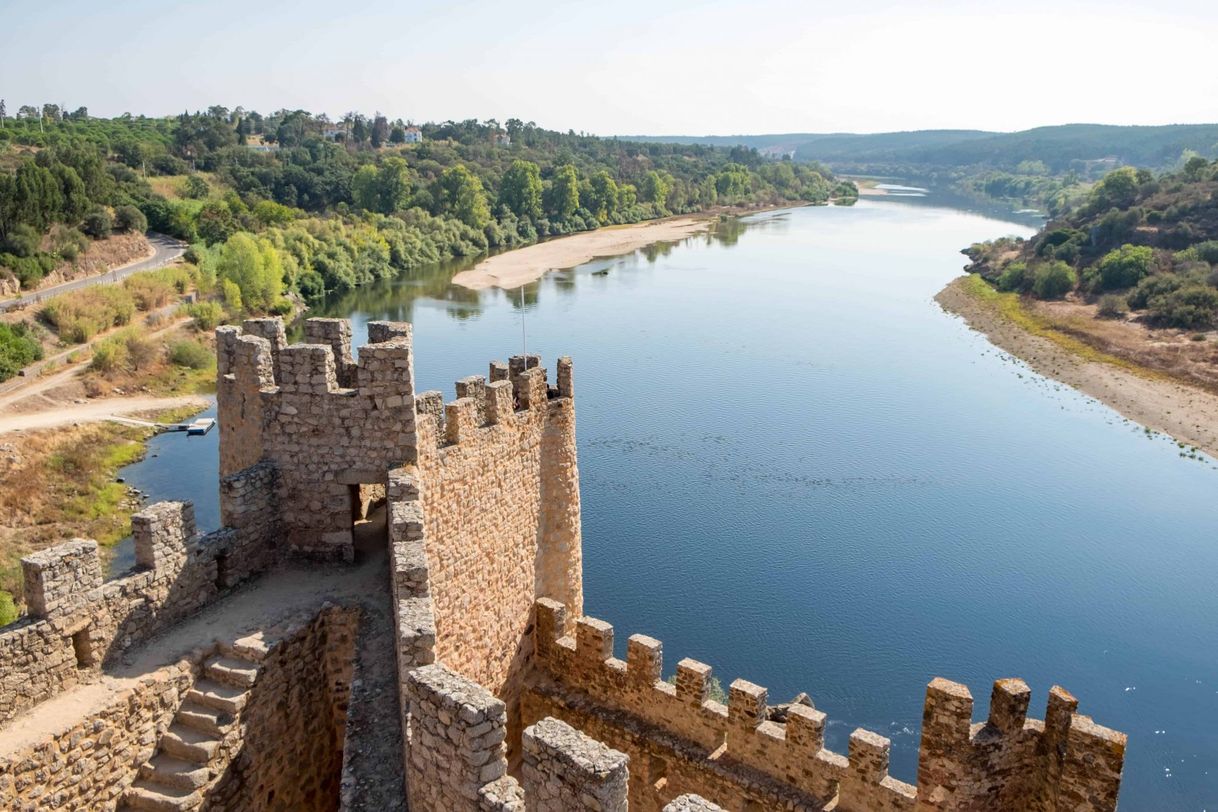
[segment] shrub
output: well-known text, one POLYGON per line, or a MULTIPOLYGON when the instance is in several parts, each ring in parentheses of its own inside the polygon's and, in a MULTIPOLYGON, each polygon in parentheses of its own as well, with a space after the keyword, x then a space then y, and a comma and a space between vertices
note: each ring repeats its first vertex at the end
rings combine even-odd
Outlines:
POLYGON ((169 361, 175 365, 195 369, 206 369, 213 363, 213 355, 209 349, 196 341, 190 340, 183 340, 172 343, 169 349, 169 361))
POLYGON ((0 254, 0 265, 10 269, 15 277, 19 280, 23 289, 29 289, 35 286, 57 264, 57 260, 49 254, 39 252, 35 255, 30 257, 19 257, 10 253, 0 254))
POLYGON ((155 361, 157 354, 156 346, 133 329, 128 329, 99 341, 94 346, 92 359, 89 366, 91 370, 104 374, 121 371, 137 371, 146 367, 155 361))
POLYGON ((52 242, 54 250, 61 258, 69 262, 73 262, 88 248, 88 238, 78 229, 61 227, 52 232, 52 242))
POLYGON ((33 257, 38 253, 40 245, 40 234, 32 227, 26 224, 19 224, 11 228, 3 244, 6 252, 21 258, 28 258, 33 257))
POLYGON ((190 304, 183 307, 183 312, 194 320, 195 328, 202 331, 211 331, 223 321, 224 313, 222 306, 217 302, 209 300, 190 304))
POLYGON ((1012 291, 1025 292, 1029 287, 1031 280, 1027 272, 1027 265, 1023 262, 1013 262, 1008 264, 998 278, 996 284, 997 288, 1001 291, 1011 292, 1012 291))
POLYGON ((1074 289, 1078 282, 1077 273, 1065 263, 1059 260, 1055 260, 1037 266, 1034 271, 1032 289, 1036 297, 1042 299, 1057 299, 1074 289))
POLYGON ((1181 277, 1171 274, 1163 274, 1150 276, 1142 279, 1128 296, 1127 301, 1132 309, 1143 309, 1147 307, 1151 299, 1170 293, 1178 289, 1185 283, 1181 277))
POLYGON ((1148 304, 1151 320, 1158 324, 1185 329, 1208 329, 1218 326, 1218 290, 1205 285, 1190 284, 1171 292, 1153 297, 1148 304))
POLYGON ((81 229, 84 233, 96 240, 103 239, 110 236, 114 223, 112 216, 106 209, 98 208, 88 213, 82 222, 81 229))
POLYGON ((148 311, 162 307, 169 303, 180 290, 176 278, 181 272, 175 273, 176 269, 163 269, 163 270, 147 272, 133 275, 123 281, 123 287, 131 293, 139 310, 148 311))
POLYGON ((1132 287, 1150 274, 1154 257, 1152 248, 1125 244, 1111 251, 1102 258, 1097 265, 1102 289, 1109 290, 1132 287))
POLYGON ((207 197, 210 193, 210 187, 204 179, 194 173, 188 176, 183 184, 182 193, 184 197, 195 199, 202 199, 207 197))
POLYGON ((27 325, 20 323, 13 325, 0 323, 0 380, 5 380, 13 376, 20 370, 42 357, 41 345, 31 334, 27 325))
POLYGON ((41 317, 53 327, 61 340, 82 344, 104 330, 129 323, 136 310, 135 299, 124 287, 101 285, 70 292, 51 299, 41 311, 41 317))
POLYGON ((1128 312, 1129 308, 1126 298, 1116 294, 1109 294, 1100 298, 1098 305, 1097 315, 1101 318, 1114 319, 1123 317, 1128 312))
POLYGON ((241 287, 234 281, 230 279, 223 279, 221 283, 221 291, 224 302, 229 311, 235 313, 240 313, 243 306, 241 287))
POLYGON ((148 227, 148 221, 144 214, 137 208, 131 205, 121 205, 115 211, 114 224, 119 231, 144 233, 148 227))

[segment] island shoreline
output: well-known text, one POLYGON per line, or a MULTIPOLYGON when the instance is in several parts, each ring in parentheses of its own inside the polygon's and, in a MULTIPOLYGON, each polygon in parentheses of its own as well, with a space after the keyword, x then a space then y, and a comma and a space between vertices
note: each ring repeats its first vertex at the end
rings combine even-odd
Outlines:
POLYGON ((1038 373, 1061 382, 1105 404, 1125 417, 1150 429, 1169 435, 1178 442, 1194 447, 1213 457, 1218 457, 1218 395, 1171 377, 1157 370, 1141 367, 1113 358, 1120 364, 1085 358, 1049 338, 1030 332, 1003 315, 993 303, 986 301, 970 289, 971 276, 961 276, 949 283, 934 298, 946 312, 960 317, 971 328, 983 334, 996 346, 1021 360, 1038 373))
POLYGON ((494 255, 481 260, 473 269, 459 272, 452 278, 452 283, 471 290, 482 290, 490 288, 512 289, 537 281, 552 271, 567 270, 598 259, 624 255, 655 244, 678 241, 707 232, 722 214, 741 216, 813 205, 808 203, 788 202, 780 205, 737 209, 720 209, 686 215, 680 215, 618 226, 609 226, 547 240, 494 255))

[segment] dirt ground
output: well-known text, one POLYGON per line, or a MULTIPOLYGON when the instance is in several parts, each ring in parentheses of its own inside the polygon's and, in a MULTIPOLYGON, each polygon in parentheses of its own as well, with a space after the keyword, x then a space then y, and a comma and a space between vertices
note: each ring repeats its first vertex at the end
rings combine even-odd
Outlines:
POLYGON ((1032 302, 1033 311, 1049 321, 1057 328, 1080 339, 1102 351, 1218 393, 1218 332, 1201 333, 1174 329, 1154 329, 1130 316, 1120 319, 1096 319, 1096 305, 1067 300, 1058 301, 1032 302))
POLYGON ((1218 456, 1218 394, 1195 385, 1201 381, 1213 382, 1218 375, 1218 346, 1213 335, 1198 343, 1178 331, 1150 331, 1139 323, 1093 320, 1085 310, 1089 306, 1065 302, 1046 305, 1040 315, 1052 314, 1054 327, 1077 337, 1086 329, 1087 343, 1115 356, 1149 368, 1149 374, 1142 374, 1115 364, 1081 358, 1050 339, 1032 334, 1002 316, 994 306, 968 293, 965 276, 949 284, 935 298, 946 311, 962 316, 971 327, 985 334, 996 345, 1027 362, 1036 372, 1060 381, 1098 399, 1130 419, 1200 449, 1213 456, 1218 456))

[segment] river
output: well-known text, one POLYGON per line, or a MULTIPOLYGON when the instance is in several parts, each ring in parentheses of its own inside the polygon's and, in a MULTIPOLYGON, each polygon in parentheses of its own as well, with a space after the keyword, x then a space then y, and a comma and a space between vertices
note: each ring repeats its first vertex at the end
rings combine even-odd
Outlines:
MULTIPOLYGON (((686 655, 711 663, 725 686, 738 675, 769 688, 772 702, 806 691, 829 716, 828 745, 843 754, 850 731, 860 725, 892 737, 894 776, 913 782, 924 686, 936 674, 970 685, 983 720, 993 679, 1020 675, 1033 687, 1033 715, 1041 718, 1048 687, 1058 682, 1080 697, 1081 711, 1130 736, 1121 808, 1218 808, 1218 501, 1215 462, 1185 458, 1169 439, 1150 434, 1089 398, 1032 372, 934 304, 933 295, 961 271, 960 248, 976 240, 1032 232, 1036 221, 946 207, 932 193, 925 198, 862 199, 856 206, 804 208, 751 216, 716 233, 551 275, 521 292, 471 292, 449 286, 453 265, 336 297, 314 313, 352 318, 358 345, 370 319, 413 321, 418 386, 452 392, 452 381, 522 349, 522 318, 529 351, 575 358, 583 516, 586 610, 616 625, 620 649, 631 632, 663 639, 668 671, 686 655)), ((201 441, 168 434, 153 440, 153 456, 123 474, 155 499, 195 496, 203 529, 215 526, 215 432, 201 441)))

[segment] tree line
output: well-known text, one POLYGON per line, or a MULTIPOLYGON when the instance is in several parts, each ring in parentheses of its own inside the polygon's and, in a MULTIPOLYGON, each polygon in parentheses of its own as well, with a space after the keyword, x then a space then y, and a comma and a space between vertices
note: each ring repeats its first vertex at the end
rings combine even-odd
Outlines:
POLYGON ((550 236, 723 206, 816 202, 854 194, 853 185, 838 183, 822 166, 764 159, 753 149, 655 143, 644 144, 548 130, 518 119, 411 124, 351 112, 337 121, 296 109, 267 114, 219 106, 166 118, 127 116, 102 119, 55 110, 24 108, 0 128, 0 265, 30 287, 57 261, 71 261, 84 246, 82 238, 100 238, 115 229, 149 228, 198 244, 197 256, 204 257, 242 233, 286 251, 279 243, 303 244, 302 234, 333 249, 297 253, 280 262, 287 288, 312 297, 419 264, 519 245, 550 236), (422 142, 406 143, 406 131, 417 132, 422 142), (173 180, 177 194, 164 194, 167 179, 173 180))

